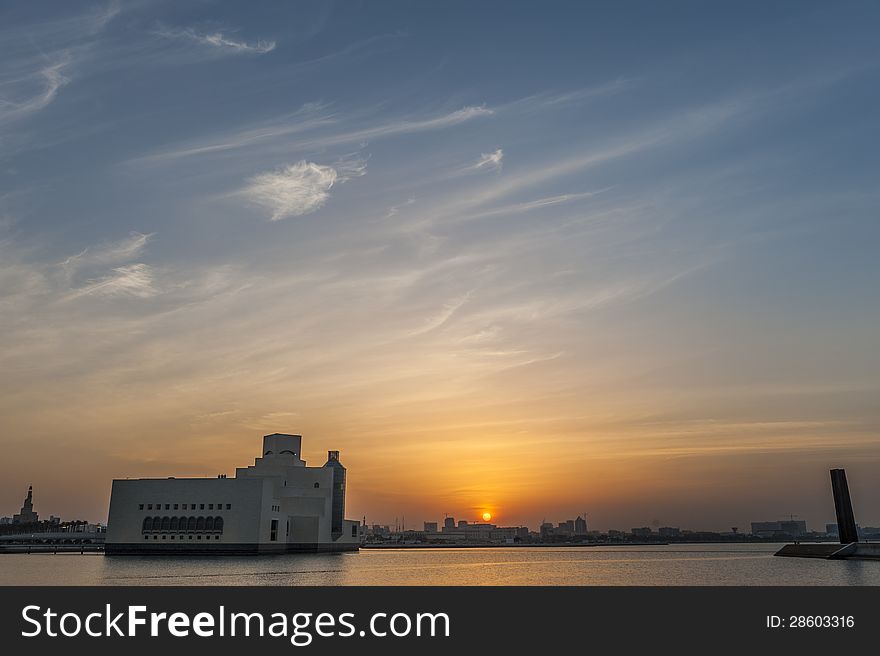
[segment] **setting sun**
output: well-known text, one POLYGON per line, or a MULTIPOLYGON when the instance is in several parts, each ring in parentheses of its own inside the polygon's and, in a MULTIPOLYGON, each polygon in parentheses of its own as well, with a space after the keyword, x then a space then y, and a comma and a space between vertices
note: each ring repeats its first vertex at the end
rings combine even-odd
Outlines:
POLYGON ((487 521, 491 520, 492 516, 489 512, 485 512, 482 514, 482 518, 483 520, 489 522, 487 521))

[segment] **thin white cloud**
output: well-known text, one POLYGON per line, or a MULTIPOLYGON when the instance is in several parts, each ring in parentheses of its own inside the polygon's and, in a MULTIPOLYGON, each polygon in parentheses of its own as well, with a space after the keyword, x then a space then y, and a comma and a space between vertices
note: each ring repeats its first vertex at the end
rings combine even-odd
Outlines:
POLYGON ((500 170, 502 167, 504 153, 503 155, 503 149, 499 148, 491 153, 483 153, 478 161, 469 168, 472 170, 500 170))
POLYGON ((327 202, 332 186, 366 174, 366 164, 365 160, 348 158, 337 163, 335 167, 302 160, 273 171, 262 173, 252 178, 241 193, 253 202, 270 210, 272 222, 314 212, 327 202))
MULTIPOLYGON (((426 215, 419 223, 410 224, 407 229, 422 229, 441 220, 459 220, 476 209, 515 193, 595 167, 667 144, 701 137, 745 113, 750 107, 744 102, 728 101, 708 105, 692 111, 663 120, 639 133, 600 149, 588 149, 585 153, 566 158, 558 158, 543 165, 501 178, 495 183, 476 192, 469 190, 450 198, 430 215, 426 215)), ((560 198, 571 200, 579 196, 572 194, 560 198)), ((495 208, 490 208, 485 214, 495 214, 495 208)))
POLYGON ((274 41, 257 40, 251 43, 234 39, 218 31, 210 33, 201 33, 191 28, 168 28, 158 30, 157 34, 163 37, 171 39, 186 40, 198 44, 212 47, 231 54, 265 54, 275 49, 276 45, 274 41))
POLYGON ((409 336, 416 336, 424 334, 434 330, 442 326, 449 321, 452 317, 471 297, 473 289, 465 294, 444 304, 440 311, 425 321, 424 325, 417 329, 410 332, 409 336))
POLYGON ((498 111, 521 113, 527 113, 544 110, 582 104, 605 97, 611 97, 630 89, 634 86, 634 80, 626 78, 618 78, 608 82, 585 88, 561 92, 547 91, 539 93, 510 102, 498 107, 498 111))
POLYGON ((390 218, 398 214, 401 208, 407 206, 414 204, 416 202, 415 198, 409 198, 403 203, 396 205, 394 205, 389 208, 385 218, 390 218))
MULTIPOLYGON (((63 60, 39 69, 23 81, 27 83, 36 78, 40 87, 37 93, 19 98, 0 97, 0 122, 5 122, 25 117, 46 107, 55 99, 60 89, 71 81, 63 73, 64 68, 69 64, 65 57, 63 60)), ((14 89, 18 85, 13 83, 9 85, 14 89)))
POLYGON ((519 214, 552 206, 588 199, 610 190, 610 187, 594 191, 564 194, 539 198, 534 200, 510 204, 480 212, 462 215, 457 218, 455 222, 472 220, 502 215, 519 214))
POLYGON ((65 259, 60 265, 67 275, 69 277, 82 268, 120 263, 132 259, 141 253, 155 233, 147 233, 131 232, 128 237, 118 241, 101 244, 93 247, 88 247, 79 253, 65 259))
POLYGON ((319 137, 302 145, 314 147, 319 146, 329 146, 354 142, 364 142, 383 137, 447 128, 481 117, 492 116, 494 111, 484 106, 468 106, 461 109, 442 115, 427 119, 413 120, 401 120, 373 127, 325 137, 319 137))
POLYGON ((71 294, 70 299, 89 295, 106 296, 130 296, 140 298, 147 298, 155 295, 159 292, 154 285, 154 276, 152 268, 148 265, 143 263, 137 263, 114 268, 110 275, 89 282, 84 286, 76 290, 71 294))
POLYGON ((180 147, 135 159, 134 162, 159 162, 176 159, 217 153, 249 147, 272 139, 276 139, 287 135, 314 130, 331 125, 337 120, 333 115, 324 113, 326 106, 320 103, 307 103, 298 110, 286 116, 282 121, 287 123, 281 128, 282 122, 277 120, 273 123, 251 128, 229 135, 222 140, 191 142, 180 147))
MULTIPOLYGON (((106 27, 120 12, 118 0, 112 0, 104 6, 94 8, 90 11, 62 18, 54 18, 27 24, 0 28, 0 128, 23 119, 46 108, 56 100, 61 89, 70 83, 69 69, 88 58, 87 51, 94 45, 94 37, 106 27)), ((4 144, 7 155, 10 150, 8 141, 4 144)))
MULTIPOLYGON (((280 139, 293 134, 319 129, 337 121, 335 116, 317 116, 304 120, 299 116, 305 113, 312 114, 325 106, 312 103, 293 115, 289 114, 270 122, 212 139, 188 144, 181 148, 175 148, 130 160, 134 162, 156 163, 174 159, 232 150, 258 147, 267 143, 277 145, 280 139)), ((319 149, 346 144, 367 142, 379 138, 448 128, 474 119, 494 115, 493 110, 482 106, 468 106, 452 112, 424 119, 402 119, 370 127, 314 137, 292 143, 286 142, 285 147, 304 149, 309 148, 319 149)))
POLYGON ((119 14, 121 10, 120 5, 118 0, 111 0, 105 8, 95 10, 91 23, 91 30, 94 32, 100 31, 119 14))

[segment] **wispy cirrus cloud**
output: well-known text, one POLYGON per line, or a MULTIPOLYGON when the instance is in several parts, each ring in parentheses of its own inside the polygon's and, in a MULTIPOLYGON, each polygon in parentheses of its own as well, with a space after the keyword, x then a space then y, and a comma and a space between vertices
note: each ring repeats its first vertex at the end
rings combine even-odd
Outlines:
POLYGON ((156 233, 147 233, 133 232, 127 237, 117 241, 109 242, 86 248, 79 253, 66 258, 60 265, 69 278, 79 269, 122 262, 138 256, 156 233))
POLYGON ((635 80, 622 77, 589 87, 564 91, 546 91, 515 100, 498 107, 499 111, 518 113, 528 113, 571 106, 580 105, 604 98, 612 97, 629 90, 635 86, 635 80))
POLYGON ((532 200, 500 206, 474 213, 461 215, 451 222, 460 222, 505 215, 520 214, 553 206, 592 198, 599 194, 609 191, 610 187, 594 191, 571 193, 539 198, 532 200))
POLYGON ((203 33, 191 28, 161 28, 155 33, 164 38, 186 41, 200 45, 214 48, 221 52, 232 54, 265 54, 275 49, 276 45, 275 41, 259 40, 250 43, 229 36, 220 31, 203 33))
POLYGON ((75 298, 92 295, 103 296, 128 296, 140 298, 146 298, 156 295, 158 291, 154 284, 154 273, 152 267, 142 262, 114 268, 110 274, 103 277, 88 281, 85 285, 73 291, 68 298, 75 298))
MULTIPOLYGON (((157 164, 170 160, 237 150, 276 147, 286 136, 318 131, 341 122, 342 118, 336 115, 324 113, 326 106, 319 103, 310 103, 294 113, 229 133, 167 149, 130 160, 134 163, 157 164)), ((349 144, 363 143, 382 138, 449 128, 475 119, 492 116, 495 111, 484 106, 466 106, 458 110, 425 118, 402 118, 362 128, 350 129, 304 137, 294 142, 283 142, 286 147, 319 149, 349 144)))
POLYGON ((11 80, 5 84, 0 84, 0 88, 6 87, 7 91, 0 98, 0 124, 23 118, 48 106, 56 97, 60 89, 71 81, 63 72, 70 60, 66 55, 62 55, 60 61, 44 66, 21 78, 11 80))
POLYGON ((386 218, 390 218, 397 215, 402 207, 413 205, 416 201, 415 198, 410 197, 405 202, 391 206, 388 210, 386 214, 386 218))
POLYGON ((469 170, 477 171, 484 170, 500 170, 502 166, 504 154, 502 149, 498 148, 494 152, 481 154, 479 160, 470 167, 469 170))
POLYGON ((319 164, 302 160, 273 171, 265 172, 251 178, 247 185, 240 193, 253 202, 270 210, 272 222, 314 212, 324 205, 329 198, 330 190, 334 185, 366 174, 366 164, 364 160, 345 159, 332 166, 319 164))
POLYGON ((446 324, 459 309, 473 296, 474 289, 461 296, 444 303, 442 308, 432 316, 427 319, 422 326, 410 332, 409 336, 418 336, 432 331, 446 324))

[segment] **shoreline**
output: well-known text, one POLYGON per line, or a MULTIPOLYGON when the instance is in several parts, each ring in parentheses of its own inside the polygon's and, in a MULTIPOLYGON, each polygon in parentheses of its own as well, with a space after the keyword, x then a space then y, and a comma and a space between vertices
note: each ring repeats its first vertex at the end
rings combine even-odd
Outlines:
POLYGON ((618 546, 669 546, 669 542, 653 542, 649 543, 621 543, 617 544, 607 543, 539 543, 517 544, 478 543, 433 544, 425 543, 403 544, 369 544, 361 545, 360 549, 397 549, 426 548, 430 549, 437 548, 528 548, 536 547, 541 548, 558 548, 618 546))

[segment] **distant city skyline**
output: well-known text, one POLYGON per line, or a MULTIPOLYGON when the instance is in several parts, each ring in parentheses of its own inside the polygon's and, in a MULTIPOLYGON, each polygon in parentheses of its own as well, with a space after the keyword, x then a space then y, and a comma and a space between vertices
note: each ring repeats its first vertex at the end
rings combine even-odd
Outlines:
MULTIPOLYGON (((371 520, 365 515, 362 520, 367 527, 382 526, 398 532, 413 531, 443 531, 464 525, 479 526, 522 526, 534 531, 543 531, 545 526, 560 528, 567 525, 570 532, 576 534, 617 532, 639 534, 639 532, 653 533, 662 537, 665 531, 669 535, 692 532, 707 532, 753 534, 791 531, 791 526, 798 526, 804 533, 809 532, 837 534, 837 523, 829 521, 822 526, 809 526, 806 521, 793 514, 773 520, 750 521, 746 526, 729 526, 722 530, 699 527, 662 525, 655 519, 650 526, 625 528, 617 525, 598 528, 589 523, 587 513, 580 513, 576 517, 563 520, 555 517, 546 516, 534 527, 525 522, 503 522, 486 511, 476 517, 457 517, 446 513, 441 521, 428 518, 407 520, 405 515, 396 516, 391 521, 371 520)), ((28 486, 27 495, 19 512, 10 516, 0 515, 0 525, 34 522, 38 521, 39 514, 33 509, 32 486, 28 486)), ((880 533, 880 528, 870 526, 870 522, 858 524, 869 529, 873 533, 880 533)), ((57 523, 61 521, 60 517, 51 514, 46 522, 57 523)), ((74 521, 87 521, 77 515, 74 521)), ((104 524, 104 519, 92 520, 104 524)))
POLYGON ((0 514, 13 514, 31 483, 41 513, 106 521, 111 478, 226 475, 252 459, 252 439, 277 430, 304 434, 307 462, 324 462, 327 448, 342 451, 350 476, 348 515, 387 522, 397 516, 429 521, 491 514, 500 524, 537 526, 542 519, 587 516, 595 527, 681 526, 720 531, 795 515, 815 528, 835 520, 827 470, 846 467, 858 521, 876 525, 880 423, 878 152, 880 72, 875 33, 880 7, 863 3, 463 3, 130 3, 7 3, 0 12, 0 447, 6 467, 0 482, 0 514))

